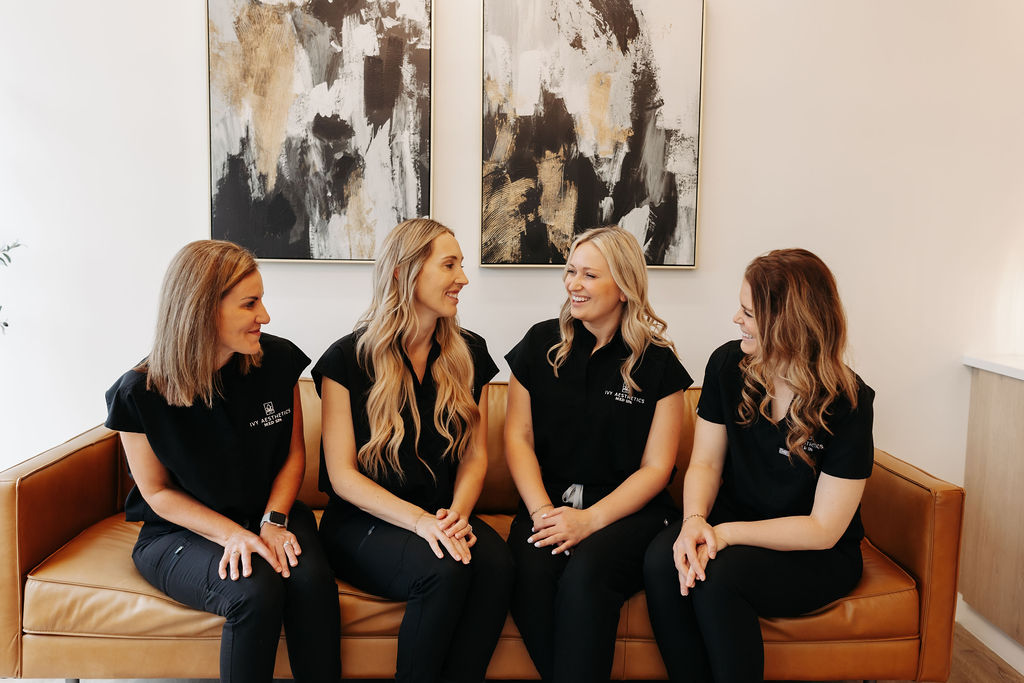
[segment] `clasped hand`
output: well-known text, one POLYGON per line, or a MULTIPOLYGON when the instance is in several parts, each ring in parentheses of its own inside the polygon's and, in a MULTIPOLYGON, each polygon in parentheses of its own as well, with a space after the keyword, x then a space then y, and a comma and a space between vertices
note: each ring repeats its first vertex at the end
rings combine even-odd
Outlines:
POLYGON ((694 516, 685 521, 672 548, 674 564, 678 572, 681 595, 686 596, 698 580, 703 581, 706 577, 706 567, 719 551, 729 544, 703 517, 694 516))
POLYGON ((294 534, 284 528, 265 523, 258 536, 242 527, 230 535, 224 544, 224 552, 219 564, 219 574, 222 579, 238 580, 240 576, 249 577, 252 572, 252 555, 256 554, 264 558, 274 571, 286 578, 290 576, 289 567, 297 566, 301 548, 294 534))
POLYGON ((444 556, 442 548, 447 551, 452 558, 465 564, 469 563, 471 559, 471 553, 470 549, 477 541, 468 517, 453 509, 439 508, 433 517, 424 512, 415 523, 414 532, 427 541, 436 556, 440 559, 444 556))
POLYGON ((533 523, 532 534, 526 541, 538 548, 554 546, 551 551, 553 555, 564 552, 581 542, 595 531, 592 513, 586 509, 581 510, 563 506, 536 513, 532 519, 533 523))

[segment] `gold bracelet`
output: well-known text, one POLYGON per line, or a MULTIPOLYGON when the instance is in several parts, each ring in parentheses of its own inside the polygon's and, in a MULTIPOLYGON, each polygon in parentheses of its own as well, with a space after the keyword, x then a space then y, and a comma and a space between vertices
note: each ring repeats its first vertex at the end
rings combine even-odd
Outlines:
POLYGON ((553 508, 553 504, 549 503, 540 506, 533 511, 528 514, 531 518, 538 512, 548 507, 553 508))
POLYGON ((681 524, 683 525, 690 519, 694 517, 699 517, 702 519, 706 519, 704 515, 699 513, 693 513, 684 517, 681 524))
POLYGON ((413 529, 414 533, 418 535, 418 527, 419 521, 421 521, 423 517, 429 514, 425 512, 421 512, 417 518, 414 524, 414 528, 413 529))

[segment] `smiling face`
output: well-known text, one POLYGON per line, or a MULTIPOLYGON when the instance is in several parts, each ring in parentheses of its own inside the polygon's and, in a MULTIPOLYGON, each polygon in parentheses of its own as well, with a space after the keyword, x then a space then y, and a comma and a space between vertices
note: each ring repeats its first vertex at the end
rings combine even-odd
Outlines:
POLYGON ((463 254, 455 237, 449 233, 443 233, 432 240, 430 253, 416 278, 413 299, 414 309, 422 324, 432 329, 438 318, 456 316, 460 290, 469 283, 462 266, 463 254))
POLYGON ((732 321, 739 326, 741 335, 741 350, 749 355, 759 351, 760 347, 759 329, 754 314, 752 291, 748 281, 744 279, 741 286, 740 295, 740 307, 732 321))
POLYGON ((254 271, 239 282, 222 297, 218 309, 217 324, 218 346, 218 367, 222 367, 231 358, 234 353, 253 354, 260 350, 260 326, 269 323, 270 318, 263 304, 263 284, 260 272, 254 271))
POLYGON ((588 241, 577 245, 565 267, 564 282, 570 301, 570 312, 573 317, 582 321, 588 329, 600 338, 599 330, 610 336, 619 326, 626 297, 613 279, 607 261, 598 248, 588 241))

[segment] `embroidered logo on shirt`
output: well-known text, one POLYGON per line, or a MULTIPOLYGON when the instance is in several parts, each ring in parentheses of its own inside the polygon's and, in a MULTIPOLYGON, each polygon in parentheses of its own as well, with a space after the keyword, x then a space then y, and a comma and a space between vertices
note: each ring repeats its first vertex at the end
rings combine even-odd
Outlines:
MULTIPOLYGON (((809 438, 802 446, 803 450, 808 453, 813 453, 824 449, 823 445, 818 443, 811 438, 809 438)), ((789 458, 791 454, 789 450, 783 447, 778 448, 780 454, 789 458)))
POLYGON ((812 438, 808 438, 808 440, 803 444, 803 448, 806 452, 811 453, 815 451, 819 451, 824 449, 823 445, 818 443, 812 438))
POLYGON ((280 423, 289 415, 293 412, 291 407, 282 411, 275 412, 274 407, 272 402, 264 402, 262 405, 265 412, 266 416, 260 419, 254 420, 249 423, 250 429, 258 425, 267 428, 280 423))
POLYGON ((620 391, 616 391, 609 389, 604 392, 604 396, 611 396, 615 401, 631 405, 641 405, 645 404, 645 399, 633 393, 632 397, 629 393, 629 387, 624 381, 620 391))

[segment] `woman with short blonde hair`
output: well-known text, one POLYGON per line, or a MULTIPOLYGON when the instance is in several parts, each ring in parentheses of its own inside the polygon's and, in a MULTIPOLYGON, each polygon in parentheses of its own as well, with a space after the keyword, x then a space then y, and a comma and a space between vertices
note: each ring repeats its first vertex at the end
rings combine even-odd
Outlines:
POLYGON ((313 376, 322 398, 323 433, 320 486, 331 498, 321 522, 321 537, 337 576, 375 595, 408 602, 399 632, 396 681, 482 681, 507 613, 512 561, 500 536, 472 512, 481 491, 486 470, 486 384, 497 371, 482 337, 460 327, 456 319, 459 296, 468 282, 462 267, 462 252, 451 230, 431 219, 413 219, 400 224, 386 237, 374 266, 372 303, 352 332, 334 343, 314 366, 313 376))
POLYGON ((507 540, 517 564, 511 611, 541 677, 544 681, 592 683, 609 679, 619 615, 623 602, 642 587, 642 558, 647 544, 678 512, 666 490, 674 468, 684 390, 692 383, 647 298, 647 276, 642 250, 632 235, 619 227, 601 227, 580 234, 571 247, 562 278, 566 294, 559 318, 535 324, 506 356, 511 370, 505 437, 508 464, 522 500, 507 540))

